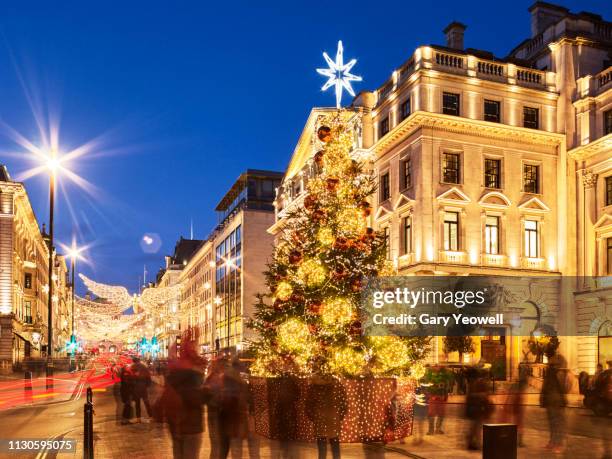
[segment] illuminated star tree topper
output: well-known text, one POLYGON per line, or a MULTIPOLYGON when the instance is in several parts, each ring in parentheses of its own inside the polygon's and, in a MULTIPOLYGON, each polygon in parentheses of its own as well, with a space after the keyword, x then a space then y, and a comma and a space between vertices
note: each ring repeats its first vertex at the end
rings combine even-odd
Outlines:
POLYGON ((348 63, 344 64, 343 55, 343 48, 342 41, 338 41, 337 53, 335 63, 326 52, 322 53, 329 67, 317 69, 317 72, 322 75, 328 77, 328 81, 322 86, 322 91, 326 91, 330 87, 335 86, 336 102, 336 107, 341 109, 341 101, 343 89, 345 89, 353 98, 355 95, 351 85, 351 81, 362 81, 362 77, 351 74, 350 71, 357 61, 356 59, 352 59, 348 63))

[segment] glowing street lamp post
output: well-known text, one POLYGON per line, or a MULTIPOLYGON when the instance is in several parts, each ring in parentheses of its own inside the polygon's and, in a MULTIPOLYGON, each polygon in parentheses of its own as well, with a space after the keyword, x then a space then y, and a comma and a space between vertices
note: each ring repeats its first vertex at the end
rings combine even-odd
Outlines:
POLYGON ((49 210, 50 208, 49 219, 49 238, 48 281, 48 321, 47 354, 46 377, 46 389, 53 389, 53 369, 54 371, 53 358, 53 290, 54 252, 54 201, 55 187, 56 171, 58 167, 57 154, 56 150, 52 149, 50 153, 50 157, 47 163, 50 175, 49 210))
POLYGON ((75 329, 75 279, 76 261, 79 256, 80 249, 77 249, 74 243, 68 253, 71 260, 71 301, 72 305, 71 332, 71 336, 70 341, 68 347, 71 353, 71 365, 75 364, 73 360, 74 360, 77 344, 75 329))

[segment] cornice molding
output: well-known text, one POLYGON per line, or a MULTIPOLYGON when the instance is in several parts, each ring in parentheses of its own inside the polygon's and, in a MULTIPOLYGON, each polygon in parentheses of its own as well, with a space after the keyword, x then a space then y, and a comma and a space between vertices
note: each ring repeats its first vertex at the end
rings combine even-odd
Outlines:
POLYGON ((577 147, 569 151, 568 152, 568 156, 576 161, 588 159, 590 157, 602 152, 611 151, 612 149, 612 133, 611 133, 594 141, 582 146, 577 147))
POLYGON ((498 139, 550 146, 557 146, 562 144, 566 138, 563 134, 553 133, 526 128, 495 123, 436 113, 416 111, 373 145, 372 149, 377 155, 387 151, 396 145, 419 128, 430 128, 445 132, 449 132, 487 138, 498 139))

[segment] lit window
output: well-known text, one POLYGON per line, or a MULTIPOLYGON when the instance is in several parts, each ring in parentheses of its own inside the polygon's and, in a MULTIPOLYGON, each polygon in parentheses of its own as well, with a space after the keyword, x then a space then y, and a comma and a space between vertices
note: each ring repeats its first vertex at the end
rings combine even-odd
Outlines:
POLYGON ((401 171, 402 175, 401 177, 402 189, 406 189, 412 186, 412 167, 411 160, 412 159, 408 158, 401 162, 401 171))
POLYGON ((24 282, 24 288, 27 289, 31 289, 32 287, 32 274, 30 273, 25 273, 24 282))
POLYGON ((539 193, 539 165, 525 164, 523 166, 523 188, 524 192, 531 193, 539 193))
POLYGON ((390 236, 390 229, 389 227, 385 227, 384 229, 383 227, 383 234, 385 247, 386 259, 389 260, 391 259, 391 255, 390 236))
POLYGON ((537 108, 527 107, 523 107, 523 126, 527 128, 538 129, 539 127, 539 111, 537 108))
POLYGON ((444 250, 449 251, 457 251, 459 247, 459 216, 457 212, 446 212, 444 218, 444 250))
POLYGON ((411 217, 405 217, 403 220, 403 254, 408 254, 412 251, 411 242, 412 238, 411 237, 411 217))
POLYGON ((524 240, 525 248, 525 256, 529 258, 537 258, 539 253, 538 234, 538 222, 533 220, 525 220, 525 231, 524 235, 525 241, 524 240))
POLYGON ((489 100, 485 99, 484 102, 484 120, 492 122, 501 122, 500 107, 500 102, 498 101, 489 100))
POLYGON ((388 200, 390 197, 390 190, 389 173, 386 173, 381 176, 380 181, 380 198, 381 202, 388 200))
POLYGON ((500 188, 501 181, 500 178, 501 164, 501 160, 497 159, 490 159, 486 158, 485 161, 485 177, 484 175, 485 183, 485 187, 490 188, 500 188))
POLYGON ((485 250, 487 254, 492 254, 494 255, 499 253, 499 217, 495 216, 487 216, 485 226, 485 250))
POLYGON ((443 113, 450 115, 460 116, 460 95, 453 93, 443 92, 443 113))
POLYGON ((612 110, 609 110, 604 113, 604 135, 606 135, 612 133, 612 110))
POLYGON ((389 120, 389 116, 387 116, 379 122, 379 139, 381 138, 389 132, 389 126, 390 128, 389 120))
POLYGON ((27 324, 32 324, 32 316, 31 305, 31 301, 25 301, 24 304, 24 322, 27 324))
POLYGON ((443 160, 443 182, 450 183, 460 183, 460 155, 453 153, 444 153, 443 160))
POLYGON ((410 98, 408 97, 400 106, 400 116, 401 120, 403 120, 407 118, 410 114, 411 113, 411 109, 410 98))

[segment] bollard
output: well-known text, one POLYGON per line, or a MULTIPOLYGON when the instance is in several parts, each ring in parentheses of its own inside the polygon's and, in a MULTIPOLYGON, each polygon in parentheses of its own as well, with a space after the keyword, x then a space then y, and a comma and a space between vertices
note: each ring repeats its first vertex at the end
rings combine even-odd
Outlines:
POLYGON ((85 459, 94 459, 93 436, 93 416, 94 412, 93 407, 93 395, 91 387, 87 388, 86 402, 84 405, 84 434, 83 457, 85 459))
POLYGON ((483 446, 482 459, 517 459, 517 426, 514 424, 483 424, 483 446))

